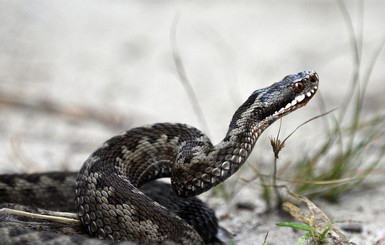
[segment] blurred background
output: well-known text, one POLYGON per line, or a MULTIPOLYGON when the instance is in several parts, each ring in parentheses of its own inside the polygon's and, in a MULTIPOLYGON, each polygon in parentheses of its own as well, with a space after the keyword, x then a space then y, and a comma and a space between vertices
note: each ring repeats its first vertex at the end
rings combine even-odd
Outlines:
MULTIPOLYGON (((280 134, 287 135, 301 123, 330 109, 338 108, 350 112, 351 108, 343 106, 346 99, 354 96, 353 82, 358 80, 361 91, 367 89, 362 83, 369 80, 362 112, 362 118, 384 112, 385 53, 381 49, 385 39, 385 1, 378 0, 362 1, 315 0, 233 1, 153 1, 149 0, 127 1, 118 0, 112 1, 57 1, 40 0, 36 1, 0 1, 0 173, 29 172, 60 170, 78 170, 89 154, 108 138, 132 127, 159 122, 180 122, 192 125, 204 130, 216 144, 226 133, 231 117, 240 104, 256 89, 268 86, 287 75, 305 70, 316 70, 320 77, 320 89, 316 97, 304 108, 284 118, 280 134), (197 115, 180 78, 173 57, 173 51, 177 51, 183 63, 190 84, 197 98, 207 125, 203 124, 197 115), (173 37, 177 47, 171 45, 173 37)), ((281 158, 295 158, 307 151, 311 151, 321 137, 326 137, 324 121, 312 121, 293 135, 281 158)), ((252 159, 270 163, 273 157, 268 137, 277 135, 278 122, 261 137, 252 159)))

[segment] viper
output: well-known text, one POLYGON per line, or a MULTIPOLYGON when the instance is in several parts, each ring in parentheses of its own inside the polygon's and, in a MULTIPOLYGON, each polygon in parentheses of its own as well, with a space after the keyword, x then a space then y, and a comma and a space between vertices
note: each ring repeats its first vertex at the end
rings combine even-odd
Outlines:
MULTIPOLYGON (((254 91, 242 105, 237 109, 232 118, 226 135, 218 144, 213 145, 208 137, 198 129, 185 124, 173 123, 160 123, 131 129, 108 140, 85 161, 79 173, 67 172, 56 172, 37 174, 13 174, 0 176, 0 202, 3 207, 16 204, 26 205, 27 207, 76 212, 81 224, 80 231, 101 239, 120 241, 124 240, 155 243, 169 242, 179 244, 200 244, 214 242, 219 225, 213 210, 195 197, 221 183, 235 173, 243 165, 250 155, 258 138, 274 121, 303 106, 313 97, 319 87, 319 78, 315 71, 304 71, 296 74, 289 75, 268 87, 254 91), (171 180, 171 186, 154 180, 168 176, 171 180)), ((0 235, 3 242, 10 243, 18 243, 24 241, 58 241, 62 243, 83 243, 91 238, 85 234, 68 235, 47 230, 44 225, 33 225, 24 219, 20 220, 5 214, 0 214, 0 235)))

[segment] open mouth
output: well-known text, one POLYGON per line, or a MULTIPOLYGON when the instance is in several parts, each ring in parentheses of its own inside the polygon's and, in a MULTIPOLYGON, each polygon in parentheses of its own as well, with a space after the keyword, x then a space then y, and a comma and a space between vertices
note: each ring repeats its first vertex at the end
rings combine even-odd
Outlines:
POLYGON ((275 112, 272 116, 280 116, 283 114, 285 114, 301 107, 305 106, 309 100, 313 97, 316 92, 318 88, 318 86, 314 86, 311 90, 306 93, 296 96, 294 100, 290 102, 284 107, 283 107, 279 110, 275 112))

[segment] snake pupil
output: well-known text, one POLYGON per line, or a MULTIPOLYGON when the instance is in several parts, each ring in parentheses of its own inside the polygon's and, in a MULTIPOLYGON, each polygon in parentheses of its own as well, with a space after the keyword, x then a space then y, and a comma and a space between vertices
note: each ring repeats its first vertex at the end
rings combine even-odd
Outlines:
POLYGON ((296 92, 300 92, 304 90, 305 86, 303 82, 301 80, 300 82, 296 82, 294 85, 294 88, 296 92))

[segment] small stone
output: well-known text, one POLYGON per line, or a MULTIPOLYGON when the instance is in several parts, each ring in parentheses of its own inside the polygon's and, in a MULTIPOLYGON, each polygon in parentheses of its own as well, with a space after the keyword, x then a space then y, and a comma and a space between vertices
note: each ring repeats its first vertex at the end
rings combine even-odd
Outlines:
POLYGON ((341 229, 347 232, 354 233, 362 233, 363 231, 363 229, 362 224, 356 223, 348 223, 350 224, 345 224, 341 225, 341 229))

